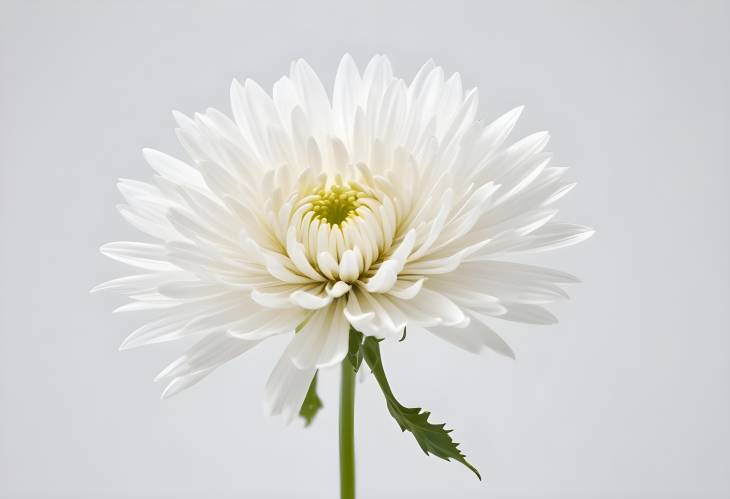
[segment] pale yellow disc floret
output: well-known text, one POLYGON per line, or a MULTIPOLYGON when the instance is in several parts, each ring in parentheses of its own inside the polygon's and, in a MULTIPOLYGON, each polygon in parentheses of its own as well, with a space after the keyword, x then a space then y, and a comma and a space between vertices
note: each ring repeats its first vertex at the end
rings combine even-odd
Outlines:
POLYGON ((353 182, 346 186, 337 184, 333 185, 328 188, 319 190, 315 194, 315 199, 311 201, 314 218, 323 220, 327 222, 331 225, 340 225, 351 217, 357 216, 357 210, 362 204, 361 199, 367 195, 353 182))

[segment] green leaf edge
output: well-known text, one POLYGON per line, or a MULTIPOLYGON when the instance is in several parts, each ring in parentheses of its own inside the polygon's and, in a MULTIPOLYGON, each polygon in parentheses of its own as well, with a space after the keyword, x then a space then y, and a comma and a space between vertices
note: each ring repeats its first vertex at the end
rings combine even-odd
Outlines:
MULTIPOLYGON (((408 408, 399 403, 393 393, 386 376, 383 365, 378 340, 372 337, 367 337, 362 344, 363 355, 385 397, 388 410, 403 432, 408 431, 413 435, 419 445, 426 455, 433 455, 447 461, 454 460, 461 463, 473 472, 481 482, 482 478, 477 468, 467 461, 465 456, 458 447, 459 443, 453 441, 450 434, 453 430, 445 428, 445 423, 433 424, 428 422, 431 413, 420 408, 408 408)), ((361 335, 362 334, 352 329, 351 330, 361 335)))
POLYGON ((318 370, 313 377, 299 412, 299 416, 305 420, 305 427, 310 426, 317 413, 323 408, 323 404, 317 393, 316 387, 317 389, 318 370))
POLYGON ((348 342, 348 350, 347 357, 355 372, 358 372, 363 360, 363 347, 362 349, 364 335, 352 327, 350 327, 348 342))

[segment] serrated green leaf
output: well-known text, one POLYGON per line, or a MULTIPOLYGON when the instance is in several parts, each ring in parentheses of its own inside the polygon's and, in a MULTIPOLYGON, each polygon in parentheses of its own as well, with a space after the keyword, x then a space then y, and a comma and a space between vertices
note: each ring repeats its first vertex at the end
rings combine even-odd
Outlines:
POLYGON ((397 401, 388 382, 383 366, 378 341, 372 337, 366 337, 362 348, 365 360, 384 394, 389 412, 399 425, 402 431, 408 431, 412 433, 421 448, 427 455, 432 454, 448 461, 452 459, 461 463, 471 470, 481 481, 481 476, 477 469, 467 461, 465 456, 458 448, 459 444, 453 441, 450 435, 452 430, 445 429, 445 424, 434 424, 427 421, 431 413, 420 408, 409 408, 404 406, 397 401))
POLYGON ((318 372, 316 372, 312 380, 304 400, 300 409, 299 414, 305 421, 305 427, 309 426, 318 412, 323 406, 322 402, 316 391, 318 372))
POLYGON ((364 335, 352 327, 350 327, 349 338, 349 345, 347 357, 353 367, 355 372, 358 372, 363 359, 363 351, 362 346, 364 335))

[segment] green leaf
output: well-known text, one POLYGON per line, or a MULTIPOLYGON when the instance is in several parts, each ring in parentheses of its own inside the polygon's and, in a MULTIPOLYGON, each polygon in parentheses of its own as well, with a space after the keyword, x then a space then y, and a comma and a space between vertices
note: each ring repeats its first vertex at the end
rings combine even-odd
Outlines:
POLYGON ((364 359, 372 371, 386 399, 388 410, 399 425, 402 431, 408 431, 412 433, 421 448, 427 455, 431 454, 446 460, 453 459, 463 464, 473 472, 481 481, 481 476, 476 468, 467 461, 465 456, 458 448, 459 444, 453 441, 450 435, 452 430, 445 429, 445 424, 434 424, 427 421, 431 413, 420 408, 409 408, 404 406, 397 401, 388 382, 383 366, 378 341, 372 337, 367 337, 363 343, 364 359))
POLYGON ((316 372, 312 380, 304 400, 300 409, 299 414, 305 421, 305 427, 309 426, 318 412, 323 406, 322 402, 317 393, 316 389, 318 372, 316 372))
POLYGON ((363 351, 362 346, 364 335, 352 327, 350 327, 349 339, 349 345, 347 357, 353 367, 355 372, 358 372, 363 359, 363 351))

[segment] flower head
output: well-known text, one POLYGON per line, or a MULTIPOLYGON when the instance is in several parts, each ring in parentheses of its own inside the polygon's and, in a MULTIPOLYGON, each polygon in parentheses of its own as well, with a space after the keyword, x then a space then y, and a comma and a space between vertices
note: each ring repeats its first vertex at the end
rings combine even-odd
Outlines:
POLYGON ((275 82, 271 96, 253 81, 233 82, 230 93, 234 120, 213 109, 190 118, 175 112, 179 139, 190 157, 188 163, 147 148, 143 155, 156 174, 151 184, 122 179, 118 185, 127 203, 119 209, 125 220, 158 241, 108 243, 100 249, 105 255, 140 269, 138 274, 104 283, 96 289, 112 289, 128 294, 133 301, 122 310, 151 310, 157 317, 133 332, 121 346, 126 348, 196 336, 199 341, 158 375, 168 383, 163 395, 171 395, 200 381, 215 369, 273 335, 292 337, 267 383, 266 400, 271 414, 296 415, 317 369, 340 363, 347 353, 350 326, 367 336, 401 339, 407 325, 409 334, 430 333, 474 353, 486 347, 511 356, 508 345, 490 328, 493 318, 532 323, 550 323, 556 320, 542 305, 567 297, 559 285, 576 279, 562 272, 506 261, 510 255, 558 248, 584 240, 593 233, 586 227, 553 222, 555 202, 574 186, 562 180, 566 169, 549 165, 548 133, 540 132, 505 146, 522 108, 512 110, 488 125, 476 120, 477 90, 465 91, 458 73, 446 78, 443 69, 428 61, 410 83, 393 76, 388 58, 375 56, 362 73, 348 55, 341 60, 331 98, 312 69, 303 59, 292 64, 290 75, 275 82))

